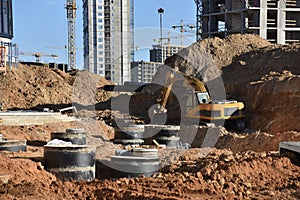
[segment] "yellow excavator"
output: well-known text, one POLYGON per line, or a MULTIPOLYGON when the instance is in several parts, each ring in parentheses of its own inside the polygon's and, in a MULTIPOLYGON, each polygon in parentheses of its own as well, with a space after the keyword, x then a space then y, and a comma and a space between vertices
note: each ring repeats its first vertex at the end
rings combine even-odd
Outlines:
POLYGON ((185 117, 186 121, 198 121, 201 123, 205 123, 224 124, 225 128, 238 131, 243 131, 245 128, 245 117, 242 111, 244 107, 244 104, 235 100, 213 100, 211 99, 205 84, 197 78, 172 69, 168 71, 165 80, 165 84, 161 91, 161 97, 158 101, 159 107, 155 114, 161 114, 167 112, 166 106, 169 98, 172 91, 172 88, 177 87, 185 88, 184 96, 185 104, 185 117))

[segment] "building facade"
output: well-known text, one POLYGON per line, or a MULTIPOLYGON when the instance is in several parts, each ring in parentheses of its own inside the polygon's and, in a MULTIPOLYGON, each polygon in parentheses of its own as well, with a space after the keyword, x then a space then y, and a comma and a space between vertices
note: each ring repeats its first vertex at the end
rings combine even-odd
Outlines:
POLYGON ((150 51, 150 62, 158 62, 162 63, 164 60, 171 56, 175 54, 183 48, 185 47, 173 45, 152 45, 152 49, 150 51))
POLYGON ((271 42, 283 44, 296 42, 300 42, 300 0, 225 0, 208 0, 202 2, 202 13, 201 18, 202 26, 201 37, 206 38, 215 36, 223 38, 230 34, 237 33, 252 33, 257 34, 271 42))
POLYGON ((168 44, 170 45, 162 45, 164 46, 158 45, 152 45, 152 49, 149 50, 150 56, 150 62, 142 61, 140 61, 132 62, 131 68, 131 72, 132 78, 131 76, 131 81, 136 82, 146 83, 150 83, 158 68, 162 65, 163 61, 169 57, 179 52, 184 47, 175 45, 168 44))
POLYGON ((132 5, 133 0, 83 0, 83 15, 84 49, 84 68, 96 74, 98 74, 117 84, 122 84, 126 81, 130 81, 131 77, 130 72, 130 65, 132 56, 133 48, 133 3, 132 5))
POLYGON ((12 4, 12 0, 0 0, 0 73, 5 72, 14 65, 17 66, 18 62, 18 45, 12 43, 13 33, 13 15, 12 4))
POLYGON ((146 83, 150 83, 152 81, 152 77, 154 76, 156 72, 158 67, 162 65, 161 64, 160 62, 150 62, 142 61, 138 61, 136 62, 132 62, 131 75, 131 81, 136 82, 146 83))
POLYGON ((4 38, 6 38, 6 41, 7 41, 13 38, 13 21, 12 4, 12 0, 0 0, 0 38, 2 38, 2 40, 5 40, 4 38))

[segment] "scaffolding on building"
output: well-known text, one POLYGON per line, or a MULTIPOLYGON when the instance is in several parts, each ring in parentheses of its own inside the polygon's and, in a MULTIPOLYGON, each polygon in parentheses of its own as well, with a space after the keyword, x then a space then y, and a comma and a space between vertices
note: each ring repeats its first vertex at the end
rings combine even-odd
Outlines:
POLYGON ((19 49, 17 44, 9 42, 5 42, 1 41, 0 46, 0 51, 1 62, 0 60, 1 67, 0 71, 5 72, 6 72, 9 70, 10 70, 15 67, 15 69, 18 65, 19 49))
POLYGON ((0 48, 0 73, 6 73, 7 69, 6 68, 6 48, 2 46, 0 48))

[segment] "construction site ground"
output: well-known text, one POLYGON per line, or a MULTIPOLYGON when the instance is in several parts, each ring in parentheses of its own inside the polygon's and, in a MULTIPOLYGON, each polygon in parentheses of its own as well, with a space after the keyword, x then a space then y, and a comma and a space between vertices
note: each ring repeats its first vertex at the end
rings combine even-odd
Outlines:
MULTIPOLYGON (((96 159, 106 159, 115 154, 115 149, 125 149, 123 145, 113 144, 114 132, 114 122, 110 106, 111 98, 125 98, 98 88, 111 82, 86 71, 73 71, 66 73, 55 69, 33 66, 21 66, 0 77, 1 102, 4 110, 42 110, 46 108, 55 110, 74 105, 78 110, 76 117, 81 120, 70 122, 46 123, 42 125, 0 126, 0 133, 4 138, 27 141, 27 152, 15 152, 1 151, 0 156, 0 199, 7 199, 300 199, 300 167, 292 163, 291 159, 278 155, 279 141, 300 141, 300 56, 300 45, 274 45, 255 35, 233 35, 224 39, 214 38, 201 41, 192 45, 175 56, 167 59, 166 64, 171 67, 179 66, 180 71, 209 81, 217 75, 209 69, 210 65, 193 64, 203 50, 208 54, 214 66, 220 70, 227 97, 244 102, 247 119, 247 130, 242 133, 228 131, 221 127, 199 129, 193 140, 191 149, 179 149, 173 148, 159 149, 160 171, 148 177, 95 180, 91 182, 61 181, 43 167, 43 145, 51 139, 51 132, 61 132, 68 128, 84 128, 87 134, 87 142, 96 152, 96 159), (216 134, 214 145, 203 145, 207 133, 216 134), (11 176, 7 184, 1 175, 11 176), (203 75, 203 71, 209 72, 203 75)), ((148 122, 145 112, 157 97, 153 95, 142 95, 132 95, 131 115, 139 123, 148 122)), ((195 127, 185 127, 186 132, 192 132, 195 127)), ((169 105, 170 112, 176 108, 169 105)))

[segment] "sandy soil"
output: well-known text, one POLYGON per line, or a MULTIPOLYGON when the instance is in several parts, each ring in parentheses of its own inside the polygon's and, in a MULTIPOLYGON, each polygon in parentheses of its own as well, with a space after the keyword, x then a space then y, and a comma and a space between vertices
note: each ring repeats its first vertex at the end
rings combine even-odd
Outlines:
POLYGON ((161 169, 159 173, 154 174, 148 178, 143 176, 130 179, 124 178, 117 180, 97 180, 90 182, 62 182, 58 180, 54 176, 43 169, 40 164, 27 159, 16 158, 10 159, 4 155, 0 155, 1 160, 0 169, 0 174, 11 174, 13 179, 7 184, 0 184, 0 194, 1 198, 10 199, 35 199, 39 198, 48 199, 143 199, 232 199, 296 199, 300 198, 299 188, 300 184, 299 176, 300 172, 300 168, 290 163, 289 158, 282 158, 273 153, 258 153, 249 151, 244 153, 233 154, 230 150, 221 150, 211 149, 205 157, 200 156, 202 149, 193 149, 188 151, 171 164, 161 169))
MULTIPOLYGON (((178 66, 181 71, 213 82, 216 75, 222 75, 227 98, 233 98, 244 102, 246 107, 248 132, 242 133, 227 132, 223 127, 216 127, 208 133, 215 133, 214 145, 206 147, 207 128, 188 127, 184 131, 188 133, 196 132, 191 149, 159 149, 161 170, 150 177, 126 178, 114 180, 107 179, 88 182, 62 182, 43 168, 43 145, 50 140, 51 132, 63 131, 67 128, 84 128, 87 133, 87 143, 96 149, 96 159, 105 159, 114 154, 115 149, 126 149, 121 145, 114 144, 110 141, 114 136, 114 121, 109 107, 111 95, 98 88, 111 82, 85 71, 81 72, 77 71, 66 73, 57 70, 33 66, 22 66, 0 77, 0 88, 5 109, 28 109, 48 107, 55 109, 70 105, 75 102, 79 110, 77 117, 81 118, 81 122, 50 124, 40 126, 0 126, 0 134, 9 139, 28 140, 28 151, 12 153, 5 151, 0 152, 0 174, 12 176, 7 184, 0 181, 0 199, 191 199, 300 199, 300 167, 291 163, 290 158, 278 156, 278 144, 282 141, 300 141, 299 100, 300 96, 299 85, 299 45, 273 45, 255 35, 233 35, 223 40, 218 38, 204 40, 194 44, 176 56, 169 58, 165 63, 170 67, 178 66), (209 55, 198 60, 200 54, 209 55)), ((155 102, 157 95, 133 96, 130 103, 131 113, 136 117, 147 118, 145 111, 155 102)), ((128 99, 127 95, 121 95, 120 100, 128 99)))

